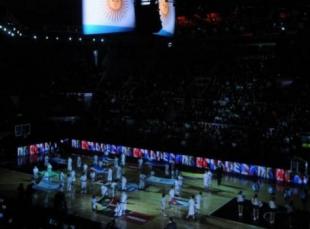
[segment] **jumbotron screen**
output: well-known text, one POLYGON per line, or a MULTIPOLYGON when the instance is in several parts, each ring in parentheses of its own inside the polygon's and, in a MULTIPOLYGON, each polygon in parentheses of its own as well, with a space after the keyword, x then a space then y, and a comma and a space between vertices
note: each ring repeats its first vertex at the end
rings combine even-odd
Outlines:
POLYGON ((83 32, 85 35, 106 34, 110 33, 127 32, 133 31, 135 27, 135 19, 134 0, 82 0, 83 28, 83 32))
POLYGON ((176 13, 175 9, 174 0, 159 0, 159 10, 161 25, 162 26, 160 30, 157 34, 157 35, 166 36, 172 36, 174 33, 175 29, 176 17, 176 13))

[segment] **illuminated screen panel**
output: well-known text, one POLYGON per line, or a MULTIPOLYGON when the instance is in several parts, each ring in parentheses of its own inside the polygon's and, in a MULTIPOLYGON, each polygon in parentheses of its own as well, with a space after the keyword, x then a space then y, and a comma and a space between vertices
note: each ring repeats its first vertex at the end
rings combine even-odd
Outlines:
POLYGON ((161 24, 161 29, 157 34, 156 32, 157 35, 166 36, 171 36, 173 35, 175 30, 176 16, 175 7, 173 2, 175 1, 173 0, 159 0, 159 9, 161 24))
POLYGON ((83 32, 85 35, 102 34, 122 32, 127 32, 132 31, 135 27, 135 21, 134 0, 83 0, 83 32))

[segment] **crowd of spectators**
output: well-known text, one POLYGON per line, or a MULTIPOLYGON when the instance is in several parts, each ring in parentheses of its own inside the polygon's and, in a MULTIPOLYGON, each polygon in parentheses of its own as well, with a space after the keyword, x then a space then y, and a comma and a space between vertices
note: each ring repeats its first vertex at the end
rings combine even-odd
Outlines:
POLYGON ((275 1, 240 1, 236 2, 232 1, 224 1, 220 2, 211 0, 207 1, 196 0, 195 2, 179 1, 176 3, 178 10, 177 22, 179 35, 188 35, 191 37, 201 36, 199 37, 230 36, 263 36, 272 34, 305 32, 309 23, 309 6, 307 2, 303 1, 299 2, 299 4, 292 4, 292 2, 282 1, 283 2, 275 1))
POLYGON ((310 108, 307 99, 309 82, 302 77, 304 67, 302 63, 289 63, 271 50, 268 54, 234 56, 230 58, 206 59, 206 62, 195 62, 184 66, 186 61, 173 61, 177 64, 170 63, 168 58, 159 55, 162 60, 158 62, 148 55, 145 61, 133 58, 121 72, 122 76, 117 76, 112 68, 111 78, 107 77, 96 97, 95 109, 103 132, 110 136, 114 135, 124 139, 133 138, 143 145, 151 145, 183 151, 200 152, 204 151, 208 156, 218 158, 261 161, 272 164, 275 158, 291 159, 294 155, 300 151, 300 133, 308 130, 310 122, 306 119, 310 108), (131 66, 138 61, 144 66, 142 70, 131 66), (287 64, 293 69, 289 70, 282 64, 287 64))

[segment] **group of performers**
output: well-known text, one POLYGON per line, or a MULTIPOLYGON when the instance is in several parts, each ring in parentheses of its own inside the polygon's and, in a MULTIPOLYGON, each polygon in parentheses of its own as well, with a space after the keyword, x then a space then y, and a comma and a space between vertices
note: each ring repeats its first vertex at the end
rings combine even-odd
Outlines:
MULTIPOLYGON (((102 183, 100 186, 100 199, 108 197, 115 201, 116 195, 116 189, 118 185, 121 192, 120 197, 116 200, 115 209, 115 216, 120 216, 124 215, 127 209, 127 202, 128 196, 126 192, 127 188, 127 179, 124 173, 124 168, 126 164, 126 158, 125 154, 121 154, 120 159, 116 156, 107 168, 106 177, 106 183, 102 183)), ((162 194, 161 203, 161 209, 162 215, 166 215, 166 209, 167 205, 172 206, 176 204, 175 197, 180 195, 183 184, 183 177, 180 172, 171 167, 167 163, 164 168, 165 175, 174 178, 174 184, 169 191, 169 199, 166 198, 166 194, 162 194)), ((94 155, 91 170, 86 162, 83 164, 80 155, 76 159, 76 167, 77 171, 81 172, 81 176, 79 177, 81 194, 86 194, 88 182, 95 183, 97 176, 96 171, 92 167, 95 166, 104 169, 104 165, 103 160, 100 160, 98 156, 94 155)), ((66 176, 62 170, 59 174, 60 191, 72 192, 75 184, 77 180, 76 176, 76 172, 73 168, 73 160, 70 156, 67 160, 67 172, 66 176)), ((199 211, 201 204, 202 193, 201 192, 191 197, 188 202, 188 211, 187 218, 191 218, 195 219, 195 216, 199 211)), ((147 175, 143 173, 143 158, 139 158, 137 166, 139 173, 139 181, 138 186, 139 190, 145 189, 147 175)), ((93 195, 91 202, 91 206, 93 210, 99 210, 104 208, 97 199, 96 195, 93 195)), ((210 186, 212 178, 212 173, 208 170, 204 176, 204 185, 207 190, 210 186)), ((44 159, 44 164, 47 169, 45 173, 47 178, 48 177, 47 173, 51 173, 52 167, 47 154, 44 159)), ((39 170, 36 165, 33 169, 33 176, 36 181, 39 177, 39 170)), ((149 176, 153 176, 156 174, 150 165, 151 171, 149 176)))
MULTIPOLYGON (((67 175, 62 170, 59 174, 60 191, 72 192, 77 180, 77 171, 81 174, 79 178, 80 184, 81 194, 87 194, 88 181, 94 184, 99 176, 105 176, 105 183, 101 181, 99 190, 100 196, 99 200, 94 194, 91 200, 91 209, 99 211, 106 207, 99 201, 105 198, 111 199, 109 204, 114 207, 114 216, 117 217, 124 215, 126 213, 128 196, 127 191, 127 179, 125 175, 124 169, 126 165, 126 157, 124 153, 119 158, 109 159, 105 158, 101 159, 95 154, 90 169, 87 163, 83 163, 79 155, 76 160, 76 170, 73 169, 73 161, 70 156, 67 160, 67 175), (117 197, 117 188, 121 193, 117 197)), ((166 211, 168 207, 178 206, 177 201, 182 192, 183 182, 183 178, 182 173, 169 164, 165 164, 163 173, 173 181, 173 184, 170 188, 167 194, 163 192, 160 201, 160 209, 163 216, 167 215, 166 211)), ((186 218, 195 220, 200 212, 202 200, 202 192, 199 192, 189 198, 184 206, 188 208, 186 218)), ((259 183, 254 183, 252 188, 255 194, 252 198, 251 202, 253 209, 252 215, 254 221, 258 221, 260 216, 259 211, 263 204, 259 199, 257 194, 259 190, 259 183)), ((139 180, 138 187, 139 191, 145 189, 146 185, 147 176, 144 172, 143 158, 142 157, 137 160, 137 166, 139 174, 138 178, 139 180)), ((238 207, 238 216, 243 218, 244 212, 244 208, 245 196, 241 190, 237 195, 236 199, 238 207)), ((268 204, 270 211, 269 221, 271 225, 275 223, 275 212, 277 208, 274 195, 273 194, 268 204)), ((212 180, 212 173, 208 168, 203 175, 203 186, 207 192, 210 191, 212 180)), ((47 155, 43 158, 46 169, 43 173, 42 179, 49 181, 52 171, 52 166, 47 155)), ((33 167, 33 176, 34 180, 38 180, 40 176, 40 172, 37 166, 33 167)), ((156 172, 152 169, 152 165, 149 165, 151 170, 149 176, 154 176, 156 172)), ((274 190, 270 190, 270 194, 274 193, 274 190)))

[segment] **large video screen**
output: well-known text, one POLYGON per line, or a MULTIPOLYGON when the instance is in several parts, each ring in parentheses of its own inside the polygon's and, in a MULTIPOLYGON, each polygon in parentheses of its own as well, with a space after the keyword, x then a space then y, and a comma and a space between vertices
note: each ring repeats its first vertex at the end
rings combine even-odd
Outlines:
POLYGON ((83 32, 85 35, 104 34, 122 32, 129 32, 135 29, 135 19, 134 0, 83 0, 82 4, 83 32))
POLYGON ((161 24, 161 28, 157 35, 166 36, 173 36, 175 30, 176 16, 174 1, 175 0, 159 0, 159 11, 161 24))

